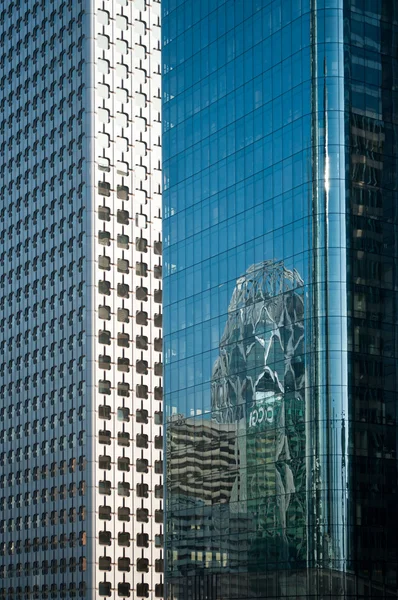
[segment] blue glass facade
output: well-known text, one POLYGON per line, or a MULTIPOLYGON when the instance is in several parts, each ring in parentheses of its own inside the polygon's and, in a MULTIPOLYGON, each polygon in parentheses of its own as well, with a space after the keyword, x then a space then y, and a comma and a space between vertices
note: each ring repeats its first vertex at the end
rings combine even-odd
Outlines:
POLYGON ((395 98, 397 14, 391 3, 327 0, 181 2, 163 1, 164 238, 164 312, 167 479, 166 517, 167 593, 169 600, 215 598, 397 597, 397 547, 386 527, 384 509, 397 529, 392 506, 397 497, 395 342, 395 308, 394 278, 396 174, 395 98))

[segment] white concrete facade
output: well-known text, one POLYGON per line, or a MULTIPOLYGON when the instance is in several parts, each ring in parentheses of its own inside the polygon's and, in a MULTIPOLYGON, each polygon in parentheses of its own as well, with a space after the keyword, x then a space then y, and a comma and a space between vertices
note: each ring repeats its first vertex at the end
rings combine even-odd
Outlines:
POLYGON ((92 486, 95 510, 92 514, 92 539, 95 544, 91 557, 93 597, 163 597, 163 528, 162 321, 161 170, 161 145, 160 2, 153 0, 93 0, 92 25, 92 99, 94 103, 92 157, 95 167, 92 173, 94 195, 92 223, 94 292, 93 339, 95 406, 92 413, 92 453, 95 470, 92 486))

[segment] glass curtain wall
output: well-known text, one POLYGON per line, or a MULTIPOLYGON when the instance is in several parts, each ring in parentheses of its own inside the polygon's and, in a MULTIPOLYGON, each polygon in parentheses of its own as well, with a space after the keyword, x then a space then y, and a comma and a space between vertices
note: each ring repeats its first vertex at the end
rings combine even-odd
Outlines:
POLYGON ((352 519, 355 529, 352 551, 353 567, 358 575, 358 593, 372 597, 396 598, 398 586, 397 501, 398 494, 397 461, 397 272, 397 191, 398 63, 398 6, 387 0, 363 3, 358 0, 350 0, 345 7, 346 47, 346 138, 349 152, 347 156, 349 223, 348 243, 350 248, 348 268, 350 275, 349 299, 350 407, 352 468, 350 478, 352 519))
POLYGON ((165 375, 167 443, 166 570, 168 599, 356 597, 369 593, 396 594, 396 550, 389 533, 383 533, 382 498, 375 487, 371 502, 364 486, 382 486, 390 507, 396 497, 395 412, 393 273, 394 241, 394 99, 388 77, 393 78, 396 18, 387 5, 376 14, 359 9, 363 3, 323 0, 195 2, 163 0, 164 141, 165 375), (379 339, 369 322, 381 299, 391 308, 383 330, 390 345, 379 339), (375 162, 382 147, 386 157, 379 171, 380 186, 391 191, 386 201, 376 190, 375 162), (369 120, 367 105, 379 93, 380 115, 369 120), (365 258, 365 250, 373 253, 377 238, 384 247, 382 259, 365 258), (379 567, 372 567, 375 535, 379 535, 379 567), (379 401, 380 432, 373 428, 376 405, 379 401), (381 484, 369 472, 382 465, 381 484), (380 366, 370 355, 379 343, 380 366), (369 536, 369 519, 380 517, 369 536), (367 61, 378 66, 365 77, 367 61), (373 57, 364 59, 367 44, 373 57), (375 459, 370 468, 370 447, 375 459))

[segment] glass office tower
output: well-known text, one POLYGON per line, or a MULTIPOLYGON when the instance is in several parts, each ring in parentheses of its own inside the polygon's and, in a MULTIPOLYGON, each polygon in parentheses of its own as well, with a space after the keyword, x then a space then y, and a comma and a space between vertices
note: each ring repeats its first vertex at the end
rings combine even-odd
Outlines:
POLYGON ((163 40, 164 308, 166 431, 166 594, 167 600, 397 597, 398 567, 396 371, 397 345, 396 287, 398 7, 389 0, 163 0, 163 40))
POLYGON ((162 459, 162 335, 160 149, 160 2, 139 0, 9 0, 0 6, 0 137, 2 195, 0 207, 0 598, 5 600, 129 598, 162 597, 163 464, 162 459))

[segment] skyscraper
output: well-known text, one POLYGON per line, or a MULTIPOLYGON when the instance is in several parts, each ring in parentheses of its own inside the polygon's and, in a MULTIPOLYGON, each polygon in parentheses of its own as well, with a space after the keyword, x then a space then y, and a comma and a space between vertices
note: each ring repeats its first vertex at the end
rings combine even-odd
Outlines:
POLYGON ((1 142, 0 285, 0 599, 162 597, 163 464, 162 459, 162 265, 160 173, 160 3, 141 0, 15 0, 2 4, 0 11, 1 142))
POLYGON ((396 287, 398 14, 396 3, 388 0, 200 0, 163 0, 163 38, 164 308, 166 431, 166 596, 169 600, 307 598, 396 598, 398 586, 398 521, 394 507, 398 501, 397 437, 397 294, 396 287))

